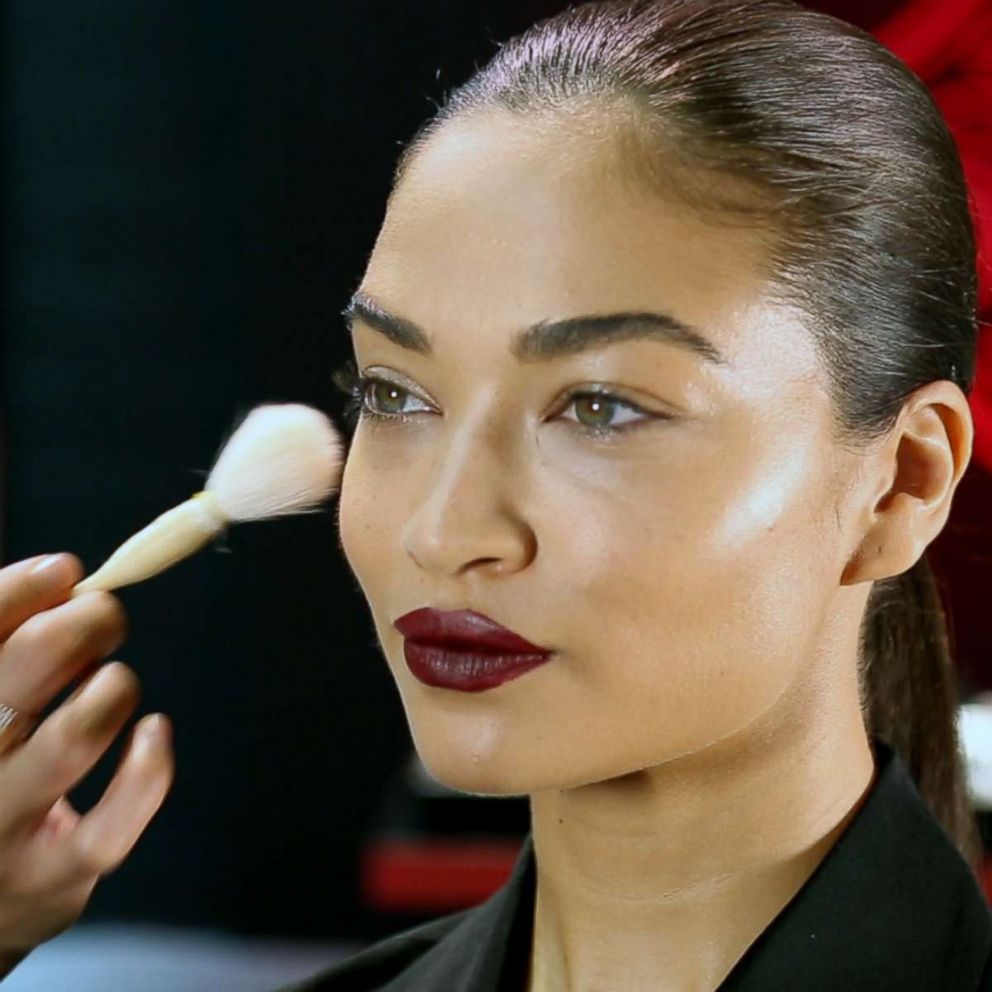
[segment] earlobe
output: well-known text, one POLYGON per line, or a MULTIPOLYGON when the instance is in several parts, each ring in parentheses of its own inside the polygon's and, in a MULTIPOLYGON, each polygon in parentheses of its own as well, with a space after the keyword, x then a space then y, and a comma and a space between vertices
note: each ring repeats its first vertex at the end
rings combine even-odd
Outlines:
POLYGON ((870 525, 844 570, 841 583, 847 585, 899 575, 913 567, 943 528, 949 515, 955 489, 969 462, 973 429, 966 397, 953 383, 940 381, 917 390, 906 404, 894 432, 873 458, 877 480, 883 471, 893 481, 869 512, 870 525))
POLYGON ((889 509, 876 522, 863 539, 845 567, 841 581, 841 585, 852 585, 881 579, 900 574, 910 568, 920 558, 929 542, 920 540, 914 525, 915 509, 912 498, 902 494, 894 494, 889 509))

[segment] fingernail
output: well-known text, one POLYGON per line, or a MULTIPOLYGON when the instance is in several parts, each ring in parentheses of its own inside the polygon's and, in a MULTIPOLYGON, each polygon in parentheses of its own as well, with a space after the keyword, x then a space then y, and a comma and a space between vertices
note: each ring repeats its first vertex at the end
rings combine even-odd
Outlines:
POLYGON ((69 558, 64 554, 59 553, 46 556, 29 571, 31 575, 39 578, 47 584, 67 585, 71 578, 69 558))
POLYGON ((165 742, 169 739, 170 731, 168 722, 162 714, 153 714, 144 720, 138 729, 139 742, 146 746, 165 742))

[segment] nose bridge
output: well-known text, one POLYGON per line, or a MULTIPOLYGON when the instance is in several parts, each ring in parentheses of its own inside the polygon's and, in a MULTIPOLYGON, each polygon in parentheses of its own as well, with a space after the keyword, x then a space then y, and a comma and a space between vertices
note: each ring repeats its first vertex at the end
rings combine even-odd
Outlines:
POLYGON ((531 542, 525 522, 519 517, 513 496, 513 444, 499 426, 491 410, 481 409, 465 420, 440 442, 436 457, 403 534, 405 548, 422 567, 452 574, 475 562, 499 563, 501 569, 517 567, 530 553, 531 542))

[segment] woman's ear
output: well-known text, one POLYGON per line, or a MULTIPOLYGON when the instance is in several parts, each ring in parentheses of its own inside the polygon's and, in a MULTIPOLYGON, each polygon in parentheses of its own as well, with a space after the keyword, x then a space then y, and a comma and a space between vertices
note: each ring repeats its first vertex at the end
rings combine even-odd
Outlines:
POLYGON ((852 504, 855 513, 861 511, 864 521, 858 543, 844 570, 841 584, 850 585, 897 575, 910 569, 942 530, 950 512, 954 492, 972 457, 974 426, 967 398, 958 386, 948 380, 938 380, 919 388, 905 401, 898 421, 884 441, 873 449, 863 465, 861 475, 862 507, 852 504))

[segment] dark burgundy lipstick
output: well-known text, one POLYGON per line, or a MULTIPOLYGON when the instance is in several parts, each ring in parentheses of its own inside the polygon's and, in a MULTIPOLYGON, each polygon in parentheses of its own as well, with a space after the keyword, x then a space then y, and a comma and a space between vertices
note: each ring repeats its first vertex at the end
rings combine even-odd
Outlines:
POLYGON ((404 655, 409 668, 416 678, 427 685, 473 692, 491 688, 517 677, 547 661, 553 652, 535 645, 489 618, 474 611, 442 611, 430 608, 422 608, 403 615, 394 622, 394 626, 404 637, 404 655))

